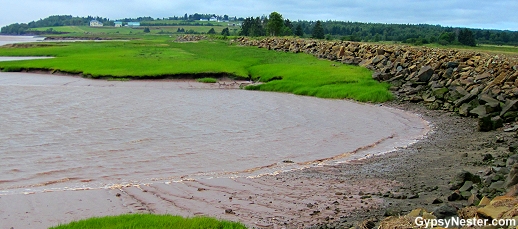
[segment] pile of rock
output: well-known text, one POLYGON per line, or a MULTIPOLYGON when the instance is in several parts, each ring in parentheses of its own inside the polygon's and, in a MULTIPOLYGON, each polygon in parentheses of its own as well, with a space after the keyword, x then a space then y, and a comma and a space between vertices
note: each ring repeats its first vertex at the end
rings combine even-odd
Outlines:
POLYGON ((518 196, 518 145, 514 144, 509 147, 509 153, 501 155, 495 157, 491 154, 484 154, 482 160, 479 165, 484 164, 489 166, 488 168, 476 175, 464 170, 462 170, 456 174, 450 182, 450 190, 454 190, 448 197, 448 201, 468 200, 468 205, 476 205, 482 198, 486 197, 493 198, 500 195, 518 196))
POLYGON ((196 42, 198 41, 207 39, 207 36, 197 35, 179 35, 178 37, 177 35, 175 42, 196 42))
MULTIPOLYGON (((382 229, 395 228, 423 228, 427 226, 431 228, 433 222, 435 227, 443 228, 447 226, 450 228, 454 227, 463 228, 467 227, 472 228, 481 228, 485 226, 492 226, 493 223, 496 224, 494 228, 515 228, 514 222, 518 222, 518 199, 512 197, 500 196, 493 199, 485 198, 476 206, 474 206, 458 209, 450 205, 442 205, 436 208, 431 212, 421 208, 416 209, 404 216, 393 216, 386 218, 380 222, 378 228, 382 229)), ((367 225, 369 224, 363 223, 359 225, 367 225)), ((364 227, 359 228, 374 228, 364 227)))
POLYGON ((348 64, 360 65, 373 70, 373 78, 379 81, 390 83, 391 89, 399 100, 424 103, 429 109, 441 109, 459 113, 464 116, 471 116, 480 119, 479 129, 484 132, 501 127, 502 123, 516 121, 518 113, 518 58, 501 55, 492 55, 485 53, 447 49, 393 45, 374 44, 343 41, 324 41, 305 39, 273 38, 266 38, 259 40, 242 37, 236 40, 242 45, 253 46, 286 52, 297 53, 301 52, 311 54, 319 58, 327 59, 348 64))

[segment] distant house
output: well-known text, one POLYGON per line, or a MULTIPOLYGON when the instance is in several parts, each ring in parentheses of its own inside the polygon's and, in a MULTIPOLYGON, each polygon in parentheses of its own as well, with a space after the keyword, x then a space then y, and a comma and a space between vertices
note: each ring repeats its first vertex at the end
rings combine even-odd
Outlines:
POLYGON ((114 21, 115 27, 122 27, 122 22, 120 22, 116 21, 115 23, 114 21))
POLYGON ((91 20, 90 22, 90 26, 93 27, 102 27, 103 25, 103 23, 96 20, 91 20))
POLYGON ((218 21, 217 17, 214 17, 214 16, 210 18, 209 21, 218 21))
POLYGON ((140 22, 128 22, 127 26, 132 27, 140 27, 140 22))

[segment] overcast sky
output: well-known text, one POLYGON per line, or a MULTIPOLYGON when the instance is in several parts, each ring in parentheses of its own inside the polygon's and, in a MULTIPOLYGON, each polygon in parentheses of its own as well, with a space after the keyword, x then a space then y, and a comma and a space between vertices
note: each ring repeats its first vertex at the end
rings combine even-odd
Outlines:
POLYGON ((199 13, 245 17, 267 15, 274 11, 279 12, 286 19, 295 20, 330 20, 379 23, 426 24, 459 27, 494 29, 518 31, 518 0, 333 0, 329 1, 285 0, 200 0, 196 1, 174 0, 31 0, 3 0, 0 4, 0 26, 16 23, 26 23, 54 15, 93 16, 105 17, 113 20, 123 18, 150 16, 154 18, 160 18, 174 16, 182 16, 186 13, 190 14, 199 13))

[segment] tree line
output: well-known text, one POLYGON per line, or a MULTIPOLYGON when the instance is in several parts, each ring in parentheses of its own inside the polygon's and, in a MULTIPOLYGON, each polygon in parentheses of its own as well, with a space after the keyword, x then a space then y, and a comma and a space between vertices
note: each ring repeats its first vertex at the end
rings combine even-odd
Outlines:
POLYGON ((19 35, 30 34, 29 29, 34 28, 44 27, 67 26, 84 26, 89 25, 90 21, 95 20, 99 21, 108 26, 113 26, 115 23, 107 18, 87 16, 88 17, 74 17, 70 15, 54 15, 43 19, 38 20, 27 23, 17 23, 2 27, 0 31, 1 34, 12 35, 19 35))
POLYGON ((283 19, 281 15, 274 11, 269 17, 251 17, 245 18, 242 24, 242 29, 239 35, 246 36, 289 36, 308 37, 320 39, 337 39, 353 41, 390 41, 407 43, 419 45, 431 43, 436 43, 444 45, 454 44, 472 46, 477 44, 518 45, 518 31, 510 31, 445 27, 438 25, 419 24, 415 25, 411 24, 394 24, 372 23, 349 22, 337 21, 291 21, 288 19, 283 19))
MULTIPOLYGON (((388 41, 408 43, 418 45, 432 43, 436 43, 444 45, 457 44, 473 46, 477 44, 518 45, 518 31, 458 28, 424 24, 394 24, 333 21, 290 21, 277 12, 273 12, 268 16, 239 18, 226 15, 220 16, 213 14, 195 14, 158 19, 149 17, 127 18, 117 20, 122 22, 139 21, 144 26, 158 26, 173 25, 162 20, 184 20, 177 25, 192 25, 193 21, 215 17, 225 20, 238 20, 241 24, 241 29, 238 34, 242 36, 289 36, 308 37, 320 39, 337 39, 353 41, 388 41)), ((99 17, 75 17, 68 15, 56 15, 28 23, 18 23, 6 26, 1 28, 0 34, 16 35, 31 34, 29 29, 40 27, 65 26, 87 26, 91 20, 97 20, 108 26, 113 25, 114 21, 99 17)), ((199 22, 199 26, 214 26, 216 25, 199 22)))

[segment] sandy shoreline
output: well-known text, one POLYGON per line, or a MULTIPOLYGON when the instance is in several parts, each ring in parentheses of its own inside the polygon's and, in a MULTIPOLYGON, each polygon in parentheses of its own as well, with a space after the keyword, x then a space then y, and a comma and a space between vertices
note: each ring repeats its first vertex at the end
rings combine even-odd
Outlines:
POLYGON ((400 105, 393 103, 387 105, 420 114, 433 125, 434 130, 428 137, 409 147, 392 153, 363 160, 337 165, 319 167, 251 179, 244 178, 230 179, 223 178, 167 184, 156 184, 145 186, 122 187, 110 190, 65 191, 24 195, 0 196, 0 228, 43 228, 95 216, 116 215, 126 213, 140 213, 171 214, 187 216, 205 215, 223 219, 243 222, 250 227, 261 228, 290 228, 325 227, 325 225, 346 226, 353 226, 357 221, 369 218, 381 219, 388 210, 404 213, 418 206, 433 208, 432 201, 437 198, 447 201, 445 196, 449 193, 448 182, 455 172, 463 168, 475 173, 484 168, 472 166, 470 162, 480 160, 482 154, 491 151, 496 154, 506 149, 506 143, 499 144, 493 143, 496 135, 509 134, 498 131, 490 132, 476 132, 476 120, 459 117, 447 112, 427 110, 421 106, 412 104, 400 105), (395 195, 404 195, 408 199, 381 197, 389 192, 395 195), (468 153, 468 157, 463 157, 464 153, 468 153))

